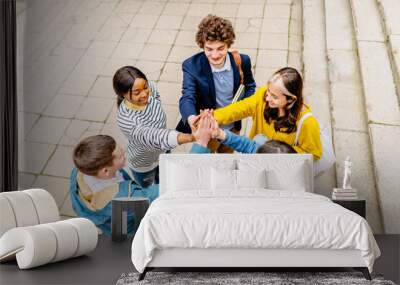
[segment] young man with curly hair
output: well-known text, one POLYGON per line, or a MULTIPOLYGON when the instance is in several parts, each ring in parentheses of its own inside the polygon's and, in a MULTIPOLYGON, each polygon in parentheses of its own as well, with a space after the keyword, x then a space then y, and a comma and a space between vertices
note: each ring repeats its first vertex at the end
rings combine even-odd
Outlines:
MULTIPOLYGON (((203 109, 215 109, 224 107, 230 104, 242 81, 244 88, 244 92, 240 99, 243 99, 253 94, 256 86, 251 69, 251 62, 248 55, 229 52, 228 50, 234 42, 235 38, 233 27, 230 21, 214 15, 208 15, 200 22, 196 36, 196 43, 203 51, 185 60, 182 65, 183 75, 182 95, 179 102, 179 106, 182 119, 177 126, 177 130, 186 133, 190 133, 194 126, 199 111, 203 109), (240 62, 240 69, 236 64, 240 62)), ((236 133, 240 131, 242 122, 238 121, 221 127, 230 130, 236 133)), ((220 152, 231 152, 233 151, 222 145, 217 145, 213 147, 213 151, 220 152)))

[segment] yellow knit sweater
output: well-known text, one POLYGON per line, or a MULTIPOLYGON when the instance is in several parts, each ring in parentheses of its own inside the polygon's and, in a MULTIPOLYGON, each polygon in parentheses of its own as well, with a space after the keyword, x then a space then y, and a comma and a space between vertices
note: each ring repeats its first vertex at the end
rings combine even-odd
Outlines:
MULTIPOLYGON (((320 159, 322 154, 322 147, 320 137, 320 130, 319 125, 315 117, 311 116, 304 120, 299 135, 298 145, 294 147, 295 136, 296 132, 288 133, 281 132, 274 129, 274 123, 268 124, 264 118, 264 111, 266 103, 264 98, 267 87, 263 86, 256 91, 255 94, 245 99, 214 111, 214 116, 219 124, 228 124, 251 116, 253 120, 252 128, 249 135, 251 139, 258 134, 264 134, 270 139, 284 142, 290 145, 295 149, 297 153, 308 153, 312 154, 315 160, 320 159)), ((300 118, 305 114, 311 112, 311 109, 305 105, 297 121, 297 125, 300 118)))

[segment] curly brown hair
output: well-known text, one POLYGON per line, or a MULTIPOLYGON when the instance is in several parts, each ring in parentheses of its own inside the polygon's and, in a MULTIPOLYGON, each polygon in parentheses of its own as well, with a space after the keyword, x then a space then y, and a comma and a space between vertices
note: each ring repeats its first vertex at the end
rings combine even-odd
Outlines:
POLYGON ((233 44, 235 39, 235 35, 234 30, 232 24, 229 20, 210 14, 203 18, 198 27, 198 30, 196 34, 196 42, 200 48, 204 48, 205 41, 221 41, 227 44, 228 48, 233 44))

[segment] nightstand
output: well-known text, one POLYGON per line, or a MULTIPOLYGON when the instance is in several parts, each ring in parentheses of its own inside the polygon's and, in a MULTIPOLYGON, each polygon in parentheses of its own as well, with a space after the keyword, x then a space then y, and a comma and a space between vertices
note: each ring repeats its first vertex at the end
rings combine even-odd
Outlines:
POLYGON ((366 200, 358 199, 354 200, 332 200, 333 202, 338 204, 347 209, 352 211, 356 213, 364 218, 366 218, 366 200))

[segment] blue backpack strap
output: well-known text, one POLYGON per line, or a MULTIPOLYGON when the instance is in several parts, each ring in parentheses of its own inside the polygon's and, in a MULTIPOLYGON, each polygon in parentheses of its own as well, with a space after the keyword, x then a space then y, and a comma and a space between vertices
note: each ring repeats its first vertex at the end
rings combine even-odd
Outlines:
POLYGON ((144 188, 143 188, 137 185, 132 185, 132 191, 131 196, 136 197, 145 197, 149 199, 150 203, 152 203, 155 199, 159 197, 159 184, 154 184, 148 187, 144 188))
POLYGON ((124 180, 132 180, 132 178, 125 169, 121 168, 120 171, 122 173, 124 180))

